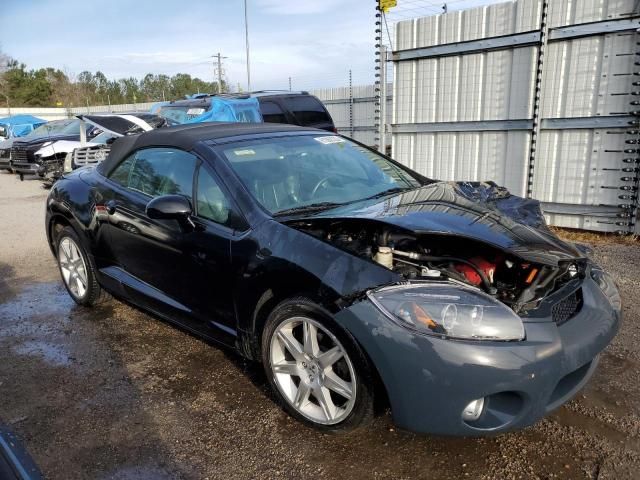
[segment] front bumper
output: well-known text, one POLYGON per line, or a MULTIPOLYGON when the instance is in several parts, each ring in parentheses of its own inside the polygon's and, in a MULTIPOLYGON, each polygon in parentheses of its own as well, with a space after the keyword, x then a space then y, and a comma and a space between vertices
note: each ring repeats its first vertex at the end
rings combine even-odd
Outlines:
POLYGON ((14 171, 19 174, 29 174, 36 175, 40 166, 38 164, 29 162, 18 162, 12 161, 11 166, 14 171))
POLYGON ((621 317, 620 312, 615 311, 596 283, 587 277, 582 282, 583 307, 574 317, 559 326, 549 317, 525 319, 526 340, 518 342, 494 342, 449 340, 415 333, 389 320, 368 299, 357 303, 337 314, 335 319, 357 339, 374 363, 386 388, 391 405, 394 421, 399 427, 422 433, 476 436, 518 429, 532 424, 573 397, 587 382, 595 371, 599 354, 611 341, 619 329, 621 317), (462 411, 469 402, 485 397, 485 409, 478 420, 469 423, 463 420, 462 411))

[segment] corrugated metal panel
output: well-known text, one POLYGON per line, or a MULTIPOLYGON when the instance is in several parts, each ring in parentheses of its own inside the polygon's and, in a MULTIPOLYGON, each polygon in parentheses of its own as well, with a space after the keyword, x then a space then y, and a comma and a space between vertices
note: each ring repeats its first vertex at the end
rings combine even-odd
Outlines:
MULTIPOLYGON (((539 138, 534 173, 533 197, 553 205, 554 214, 549 215, 549 221, 558 226, 604 231, 614 231, 626 229, 616 223, 629 221, 615 217, 624 211, 615 207, 630 202, 618 197, 625 192, 619 188, 631 184, 620 179, 634 175, 618 171, 623 167, 630 166, 621 161, 629 156, 622 151, 630 147, 624 142, 633 138, 619 129, 543 130, 539 138)), ((630 102, 636 98, 631 95, 636 47, 634 34, 607 34, 551 43, 547 46, 543 77, 541 101, 541 118, 561 118, 594 117, 626 114, 632 109, 630 102)), ((628 1, 572 1, 551 2, 553 16, 552 25, 562 25, 618 18, 620 13, 627 12, 628 1), (567 10, 557 10, 560 4, 567 10)))
MULTIPOLYGON (((522 48, 400 62, 394 65, 394 124, 470 121, 530 119, 533 111, 533 90, 537 52, 535 47, 522 48)), ((394 134, 392 144, 393 157, 428 177, 446 180, 493 180, 506 186, 515 193, 522 194, 526 192, 526 159, 528 155, 530 136, 527 132, 467 132, 404 134, 394 134)), ((396 30, 396 42, 399 48, 415 48, 533 30, 538 27, 541 1, 536 0, 517 1, 398 23, 396 30)))
POLYGON ((630 35, 609 34, 551 43, 547 46, 547 56, 543 73, 542 102, 541 114, 545 118, 586 117, 626 113, 629 109, 631 82, 629 75, 633 70, 636 46, 634 36, 630 35))
POLYGON ((473 40, 489 37, 506 35, 531 31, 540 28, 541 6, 541 0, 520 0, 511 2, 500 3, 472 9, 458 11, 442 15, 432 16, 399 22, 396 26, 395 48, 400 50, 473 40))
POLYGON ((430 178, 445 180, 462 180, 477 181, 492 180, 510 189, 514 194, 523 195, 526 191, 526 165, 520 160, 526 156, 529 149, 530 134, 526 132, 515 132, 486 132, 397 134, 393 135, 393 146, 394 158, 413 169, 430 178))
POLYGON ((552 0, 549 5, 549 24, 551 28, 555 27, 614 19, 628 17, 633 11, 636 0, 552 0))
MULTIPOLYGON (((529 131, 412 133, 410 125, 449 121, 448 128, 455 128, 455 122, 532 119, 538 47, 518 47, 486 52, 397 61, 394 65, 394 124, 405 125, 394 134, 392 142, 394 157, 428 176, 448 180, 494 180, 521 195, 525 194, 531 143, 529 131)), ((619 171, 634 164, 622 163, 625 157, 635 157, 637 134, 629 135, 626 128, 560 130, 542 128, 535 148, 533 196, 545 202, 551 222, 557 225, 608 231, 626 229, 625 209, 619 206, 634 201, 619 195, 630 195, 624 189, 632 186, 635 173, 619 171)), ((548 43, 545 50, 540 97, 539 119, 592 118, 629 114, 631 100, 640 99, 631 83, 638 80, 635 66, 638 36, 633 32, 621 32, 602 35, 602 26, 598 26, 586 37, 548 43)), ((402 22, 396 27, 396 44, 399 49, 418 48, 540 30, 541 0, 519 0, 476 9, 402 22)), ((552 27, 629 18, 635 0, 551 0, 548 23, 552 27)))
POLYGON ((552 213, 557 211, 557 207, 553 205, 546 205, 542 205, 544 215, 548 224, 560 227, 581 229, 605 232, 620 231, 623 227, 615 224, 618 222, 624 222, 624 219, 615 219, 616 209, 600 207, 590 207, 589 210, 577 212, 573 214, 566 213, 567 206, 561 206, 562 213, 552 213))
POLYGON ((414 123, 511 119, 531 118, 533 102, 533 85, 536 61, 536 47, 526 47, 517 49, 439 58, 425 59, 400 63, 397 68, 397 80, 394 85, 395 106, 393 123, 414 123))
POLYGON ((623 167, 622 160, 625 140, 632 137, 619 130, 620 133, 608 133, 612 130, 585 130, 543 130, 539 138, 539 150, 536 161, 533 196, 544 202, 589 205, 616 205, 622 203, 618 196, 623 193, 619 188, 622 184, 620 178, 625 175, 630 175, 615 170, 623 167))

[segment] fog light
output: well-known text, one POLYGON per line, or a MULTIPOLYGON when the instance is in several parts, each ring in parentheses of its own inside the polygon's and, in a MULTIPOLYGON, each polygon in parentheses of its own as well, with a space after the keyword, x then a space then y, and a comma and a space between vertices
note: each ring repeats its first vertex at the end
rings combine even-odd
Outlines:
POLYGON ((485 401, 484 397, 479 399, 474 400, 467 405, 463 410, 462 415, 463 420, 468 421, 476 421, 481 416, 484 406, 485 401))

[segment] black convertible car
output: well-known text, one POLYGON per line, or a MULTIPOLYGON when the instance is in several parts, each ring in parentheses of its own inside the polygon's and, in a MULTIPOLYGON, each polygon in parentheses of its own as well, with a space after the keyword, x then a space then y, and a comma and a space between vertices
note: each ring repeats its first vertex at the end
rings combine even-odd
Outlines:
POLYGON ((108 158, 96 168, 82 168, 56 182, 47 201, 46 232, 68 292, 79 305, 92 306, 115 295, 208 339, 236 349, 240 354, 263 363, 270 384, 292 416, 324 430, 341 430, 363 425, 373 416, 374 396, 389 402, 396 425, 416 431, 458 435, 478 435, 501 432, 531 424, 575 395, 594 373, 599 355, 616 334, 621 320, 621 300, 613 280, 589 258, 585 249, 559 240, 546 226, 536 201, 522 199, 491 183, 442 182, 430 180, 356 142, 324 131, 284 125, 254 124, 203 124, 168 128, 116 139, 108 158))

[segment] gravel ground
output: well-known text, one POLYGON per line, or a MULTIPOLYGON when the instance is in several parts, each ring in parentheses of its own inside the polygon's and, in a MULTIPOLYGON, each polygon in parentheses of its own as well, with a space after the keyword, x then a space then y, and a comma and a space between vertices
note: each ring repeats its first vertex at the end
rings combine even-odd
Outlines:
POLYGON ((272 400, 260 368, 118 301, 97 311, 79 308, 71 301, 59 280, 57 268, 46 244, 43 226, 45 192, 37 181, 19 182, 14 176, 0 172, 0 423, 7 424, 20 436, 48 479, 280 478, 496 478, 572 478, 637 479, 640 468, 640 304, 636 303, 639 290, 640 252, 638 245, 596 244, 596 258, 617 277, 625 304, 625 320, 620 334, 602 356, 598 371, 579 397, 533 427, 517 433, 482 439, 447 438, 415 435, 394 428, 389 415, 379 416, 368 430, 345 436, 323 435, 290 419, 272 400))

